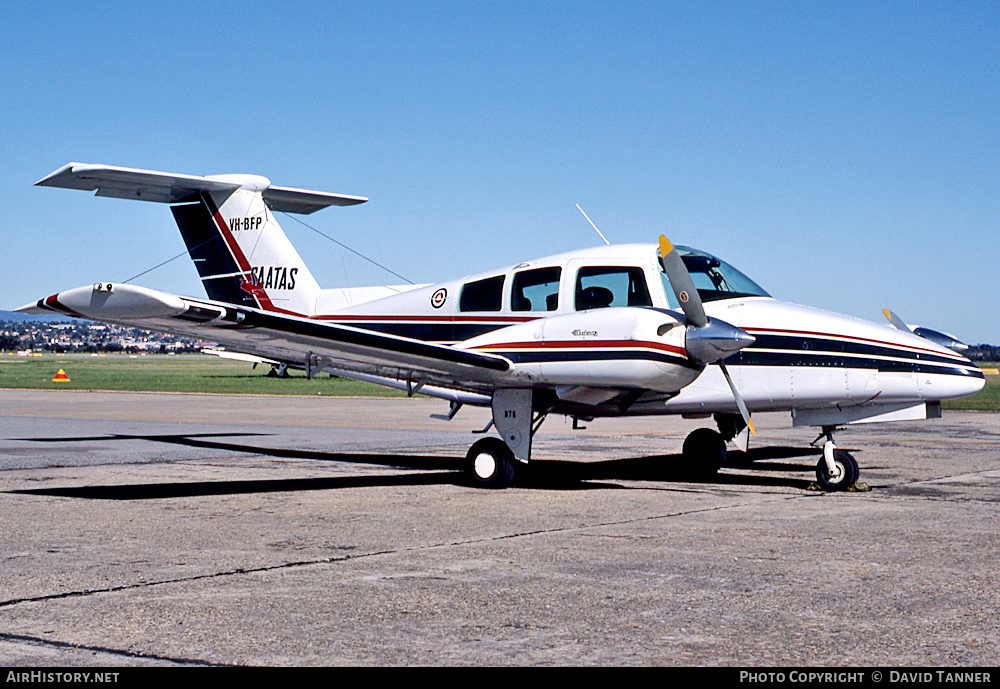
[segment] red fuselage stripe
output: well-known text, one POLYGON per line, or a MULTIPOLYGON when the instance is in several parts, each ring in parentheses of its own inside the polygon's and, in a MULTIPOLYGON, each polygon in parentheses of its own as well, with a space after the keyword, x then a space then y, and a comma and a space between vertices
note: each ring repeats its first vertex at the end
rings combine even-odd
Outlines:
POLYGON ((472 349, 481 350, 519 350, 542 349, 586 349, 609 348, 638 348, 660 350, 687 357, 686 349, 679 347, 661 343, 631 340, 595 340, 593 341, 544 341, 499 343, 479 346, 472 349))
POLYGON ((389 314, 379 315, 333 314, 324 314, 311 317, 316 320, 381 322, 444 322, 470 324, 487 323, 518 323, 531 321, 541 317, 499 316, 445 316, 423 315, 393 315, 389 314))
POLYGON ((790 330, 771 328, 762 328, 745 327, 742 329, 750 333, 772 333, 795 336, 807 336, 827 338, 835 340, 850 340, 875 344, 891 348, 904 349, 936 355, 945 355, 960 360, 964 358, 960 355, 949 352, 941 352, 904 344, 888 342, 874 339, 846 335, 807 331, 790 330))

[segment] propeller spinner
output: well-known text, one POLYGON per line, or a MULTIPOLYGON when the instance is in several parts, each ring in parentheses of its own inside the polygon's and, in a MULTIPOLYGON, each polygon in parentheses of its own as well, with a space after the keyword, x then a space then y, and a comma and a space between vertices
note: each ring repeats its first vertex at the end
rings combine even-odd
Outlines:
POLYGON ((755 338, 747 332, 720 319, 709 319, 706 314, 698 291, 691 276, 677 250, 663 234, 659 236, 661 263, 687 321, 686 338, 686 349, 690 358, 702 365, 718 362, 744 420, 751 431, 756 435, 748 410, 722 359, 753 343, 755 338))

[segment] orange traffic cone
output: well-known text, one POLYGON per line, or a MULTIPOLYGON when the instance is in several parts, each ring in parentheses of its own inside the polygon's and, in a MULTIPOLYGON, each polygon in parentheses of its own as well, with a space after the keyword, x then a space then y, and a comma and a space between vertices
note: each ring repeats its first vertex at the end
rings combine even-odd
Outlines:
POLYGON ((70 379, 63 369, 61 367, 53 379, 52 378, 53 382, 70 382, 70 379))

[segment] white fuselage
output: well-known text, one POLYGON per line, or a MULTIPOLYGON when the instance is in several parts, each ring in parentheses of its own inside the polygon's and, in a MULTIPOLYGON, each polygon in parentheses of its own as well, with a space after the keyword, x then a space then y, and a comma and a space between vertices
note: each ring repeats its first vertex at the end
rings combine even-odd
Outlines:
MULTIPOLYGON (((655 245, 627 245, 596 248, 553 256, 457 280, 426 286, 322 290, 314 301, 341 308, 303 313, 276 306, 276 321, 267 321, 268 308, 256 310, 165 294, 126 285, 85 287, 53 295, 37 307, 107 321, 207 337, 240 352, 372 381, 473 404, 488 405, 494 390, 509 388, 535 389, 537 409, 585 417, 648 414, 702 415, 737 412, 737 402, 718 364, 702 365, 689 349, 690 326, 677 305, 660 268, 655 245), (437 367, 434 359, 465 361, 462 354, 487 355, 459 373, 451 366, 437 367), (321 322, 341 329, 336 334, 314 328, 321 322), (431 343, 438 349, 426 353, 412 342, 431 343), (324 348, 331 337, 338 343, 332 355, 324 348), (243 322, 264 330, 244 330, 243 322)), ((971 394, 984 387, 983 372, 960 354, 907 331, 773 299, 743 275, 709 255, 687 250, 695 277, 714 275, 715 283, 697 286, 708 318, 735 326, 756 339, 723 360, 750 411, 791 411, 796 424, 832 426, 864 420, 925 418, 940 400, 971 394)))
MULTIPOLYGON (((718 366, 693 367, 685 359, 684 327, 661 327, 685 322, 659 268, 655 246, 642 244, 602 247, 553 256, 449 282, 409 288, 404 292, 341 308, 315 317, 346 325, 503 355, 514 362, 509 383, 558 388, 577 386, 619 391, 637 388, 678 394, 634 407, 630 413, 686 413, 737 411, 732 394, 718 366), (649 309, 622 308, 619 297, 605 309, 581 302, 582 275, 620 268, 632 268, 644 277, 649 309), (519 302, 517 278, 550 270, 555 281, 534 288, 533 296, 548 298, 519 302), (483 285, 493 279, 495 292, 479 303, 463 298, 470 285, 483 285)), ((983 387, 982 374, 964 357, 930 341, 892 327, 761 296, 734 296, 705 302, 706 313, 745 330, 757 341, 725 360, 749 407, 755 411, 832 408, 865 404, 913 404, 967 395, 983 387)), ((602 395, 592 391, 588 399, 599 399, 602 395)))

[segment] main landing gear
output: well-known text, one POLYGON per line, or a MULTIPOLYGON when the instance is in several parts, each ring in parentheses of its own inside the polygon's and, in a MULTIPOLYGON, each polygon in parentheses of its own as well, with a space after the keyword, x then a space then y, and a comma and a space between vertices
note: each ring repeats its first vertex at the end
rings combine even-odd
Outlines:
POLYGON ((530 458, 532 437, 545 418, 544 412, 533 418, 533 393, 531 389, 497 389, 492 397, 493 421, 501 438, 490 437, 481 439, 472 446, 466 457, 466 471, 473 485, 488 488, 505 488, 512 484, 517 473, 523 470, 530 458))
POLYGON ((502 488, 510 486, 514 479, 516 458, 501 438, 489 437, 481 439, 473 444, 467 455, 467 472, 474 486, 486 488, 502 488))
POLYGON ((719 431, 709 428, 698 428, 686 437, 682 449, 685 465, 693 475, 706 478, 712 477, 726 464, 727 454, 727 443, 737 437, 747 426, 739 414, 714 414, 719 431))
POLYGON ((684 458, 686 467, 695 475, 707 478, 714 476, 725 463, 727 452, 726 440, 720 433, 710 428, 699 428, 688 435, 683 443, 682 454, 684 458))

